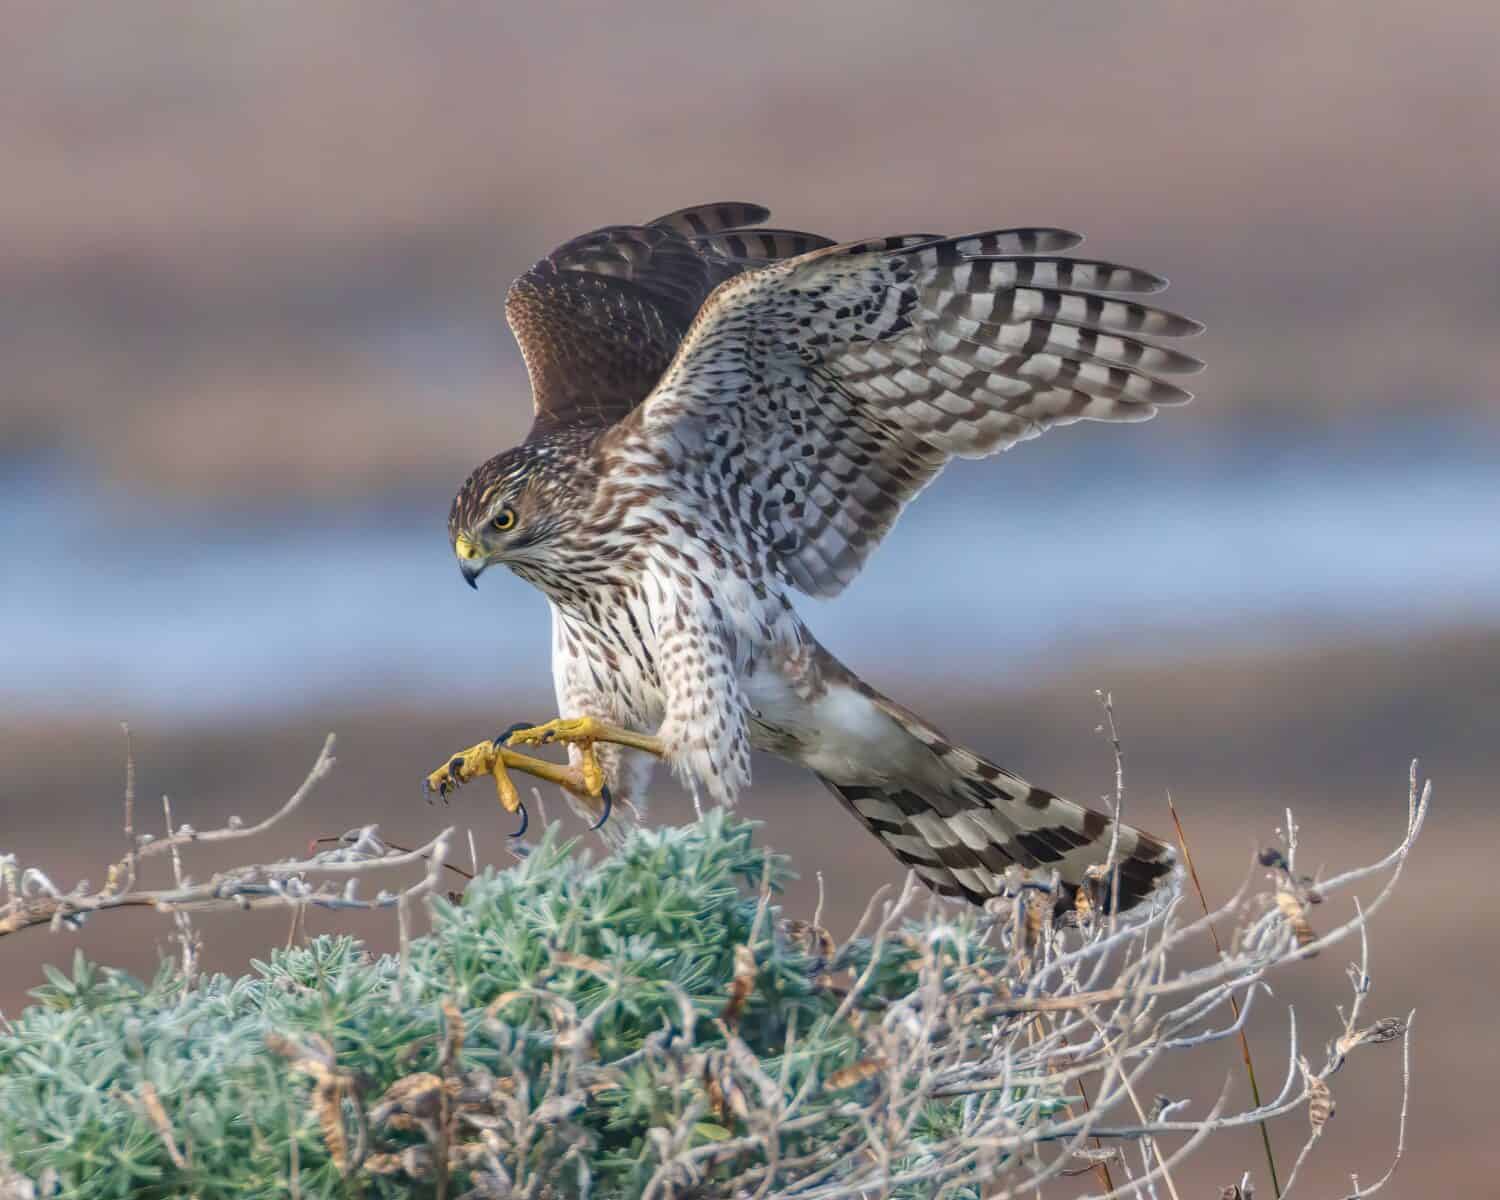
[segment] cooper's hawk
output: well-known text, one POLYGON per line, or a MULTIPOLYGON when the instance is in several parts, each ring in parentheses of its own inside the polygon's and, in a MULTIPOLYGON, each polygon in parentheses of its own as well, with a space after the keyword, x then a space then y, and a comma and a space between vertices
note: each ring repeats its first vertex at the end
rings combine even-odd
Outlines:
MULTIPOLYGON (((1117 295, 1158 291, 1164 279, 1129 267, 1061 256, 1082 238, 1057 228, 1020 228, 953 237, 913 235, 842 244, 807 233, 757 228, 770 214, 759 206, 727 202, 685 209, 640 226, 607 227, 564 243, 511 286, 505 309, 531 375, 536 420, 525 442, 481 464, 460 487, 449 516, 449 536, 467 582, 498 561, 541 589, 551 604, 558 721, 484 742, 454 757, 427 780, 440 793, 480 774, 493 774, 506 808, 521 808, 507 767, 563 784, 607 818, 610 799, 642 802, 655 757, 726 803, 750 782, 752 747, 808 767, 867 829, 936 891, 981 902, 1015 884, 1013 868, 1059 872, 1064 900, 1106 856, 1112 832, 1108 817, 1036 787, 946 738, 928 723, 865 684, 818 643, 793 610, 791 592, 833 597, 853 579, 906 504, 955 456, 980 458, 1080 418, 1135 422, 1191 395, 1160 376, 1200 370, 1199 360, 1141 337, 1194 335, 1199 323, 1117 295), (551 741, 568 742, 570 766, 548 763, 513 748, 551 741)), ((1124 825, 1117 836, 1121 908, 1144 899, 1173 868, 1170 847, 1124 825)))

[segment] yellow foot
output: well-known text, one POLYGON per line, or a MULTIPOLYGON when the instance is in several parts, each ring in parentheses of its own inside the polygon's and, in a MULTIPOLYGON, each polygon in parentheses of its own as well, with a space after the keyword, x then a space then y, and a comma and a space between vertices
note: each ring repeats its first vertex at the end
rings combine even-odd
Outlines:
POLYGON ((661 756, 663 750, 659 739, 601 723, 589 718, 567 720, 559 719, 537 727, 514 726, 491 741, 479 743, 456 755, 424 779, 424 793, 436 792, 445 799, 448 793, 480 775, 494 776, 499 802, 508 812, 522 814, 522 826, 513 837, 524 835, 530 819, 508 772, 518 770, 563 787, 601 810, 595 829, 602 827, 612 812, 612 798, 593 745, 600 741, 624 745, 661 756), (556 764, 509 749, 512 744, 546 744, 554 742, 578 744, 583 752, 580 767, 556 764))
POLYGON ((499 739, 479 743, 451 757, 445 765, 430 773, 424 780, 423 791, 428 794, 435 792, 445 800, 449 792, 482 775, 494 775, 498 800, 505 810, 512 813, 524 810, 518 791, 508 775, 499 739))

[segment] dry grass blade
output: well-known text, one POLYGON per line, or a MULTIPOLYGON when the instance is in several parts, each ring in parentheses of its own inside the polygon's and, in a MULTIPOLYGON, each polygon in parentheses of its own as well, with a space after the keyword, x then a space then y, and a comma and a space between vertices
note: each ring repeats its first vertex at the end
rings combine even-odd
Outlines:
MULTIPOLYGON (((1207 918, 1210 912, 1205 892, 1194 863, 1186 833, 1171 794, 1167 792, 1167 801, 1185 863, 1203 914, 1207 918)), ((1253 1057, 1246 1033, 1241 1029, 1238 1035, 1245 1069, 1254 1104, 1258 1109, 1263 1103, 1254 1068, 1253 1057)), ((1267 1121, 1260 1121, 1259 1127, 1274 1194, 1280 1200, 1282 1191, 1267 1121)), ((1215 924, 1210 920, 1207 929, 1216 953, 1222 958, 1223 952, 1215 924)), ((1231 1009, 1237 1021, 1242 1014, 1237 997, 1230 995, 1231 1009)))
POLYGON ((738 945, 734 951, 734 968, 728 1001, 722 1011, 721 1019, 730 1030, 737 1028, 741 1016, 754 988, 757 971, 755 956, 749 945, 738 945))
POLYGON ((158 1134, 174 1166, 181 1170, 188 1167, 187 1160, 178 1146, 174 1127, 154 1085, 148 1081, 140 1084, 132 1099, 137 1102, 158 1134))

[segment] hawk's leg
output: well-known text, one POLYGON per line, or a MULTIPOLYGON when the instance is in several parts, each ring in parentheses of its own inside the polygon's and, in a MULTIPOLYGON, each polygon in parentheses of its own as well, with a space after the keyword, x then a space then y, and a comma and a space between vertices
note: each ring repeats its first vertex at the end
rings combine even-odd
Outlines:
POLYGON ((605 742, 643 751, 659 758, 666 757, 666 746, 660 737, 642 734, 589 717, 559 718, 538 726, 513 730, 506 744, 539 745, 558 743, 569 743, 578 745, 584 754, 585 770, 598 770, 598 762, 593 750, 595 742, 605 742))
POLYGON ((424 790, 446 797, 448 791, 484 774, 494 776, 499 802, 509 813, 521 812, 523 821, 520 833, 526 830, 527 819, 524 806, 508 771, 520 771, 559 786, 580 797, 600 814, 595 829, 603 826, 610 814, 613 801, 594 747, 596 742, 611 742, 661 756, 664 752, 659 739, 602 723, 590 718, 566 720, 561 719, 531 728, 515 727, 491 741, 481 742, 454 756, 442 767, 430 773, 424 782, 424 790), (582 759, 577 766, 558 764, 518 752, 510 747, 515 742, 538 745, 559 742, 578 744, 582 759))

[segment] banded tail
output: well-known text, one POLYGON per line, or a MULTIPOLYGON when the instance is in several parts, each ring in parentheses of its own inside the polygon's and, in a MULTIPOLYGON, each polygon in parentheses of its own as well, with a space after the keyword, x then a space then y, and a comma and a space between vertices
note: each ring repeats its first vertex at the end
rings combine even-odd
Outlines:
MULTIPOLYGON (((1013 866, 1045 876, 1056 870, 1061 880, 1056 909, 1070 910, 1090 867, 1103 868, 1109 853, 1114 824, 1104 814, 1034 786, 1009 771, 953 743, 915 715, 851 677, 861 693, 922 746, 903 773, 893 774, 888 767, 863 779, 819 777, 851 813, 934 891, 980 904, 1006 892, 1005 876, 1013 866)), ((1172 887, 1178 856, 1170 845, 1124 823, 1119 828, 1117 848, 1119 910, 1125 911, 1172 887)), ((1101 907, 1108 908, 1114 884, 1105 876, 1093 891, 1101 907)))

